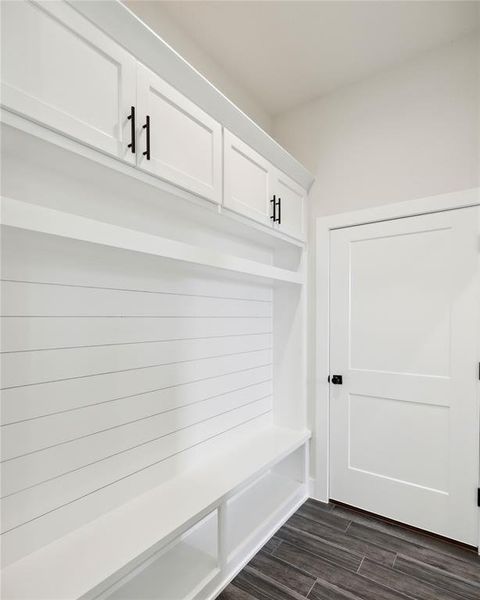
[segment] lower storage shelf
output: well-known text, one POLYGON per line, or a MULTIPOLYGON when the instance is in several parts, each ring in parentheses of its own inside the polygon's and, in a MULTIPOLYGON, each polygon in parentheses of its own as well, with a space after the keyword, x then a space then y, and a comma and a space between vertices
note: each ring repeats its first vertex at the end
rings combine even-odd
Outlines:
POLYGON ((269 533, 285 516, 291 508, 302 502, 307 494, 306 485, 302 477, 302 470, 304 466, 303 447, 292 454, 226 502, 226 538, 227 562, 235 561, 239 554, 245 555, 257 547, 269 533))
POLYGON ((247 546, 256 546, 259 540, 263 538, 268 530, 278 521, 278 515, 284 512, 286 507, 295 503, 296 497, 300 501, 306 492, 303 485, 272 473, 268 473, 237 498, 232 499, 227 508, 227 516, 228 520, 227 535, 228 561, 234 559, 237 554, 245 551, 247 546))
POLYGON ((216 510, 178 540, 143 563, 104 593, 100 598, 112 600, 191 600, 219 573, 218 562, 217 537, 217 515, 216 510))
POLYGON ((202 551, 188 545, 188 543, 180 542, 171 550, 156 560, 143 571, 108 597, 112 600, 188 600, 195 597, 198 591, 204 587, 219 572, 214 559, 202 551))

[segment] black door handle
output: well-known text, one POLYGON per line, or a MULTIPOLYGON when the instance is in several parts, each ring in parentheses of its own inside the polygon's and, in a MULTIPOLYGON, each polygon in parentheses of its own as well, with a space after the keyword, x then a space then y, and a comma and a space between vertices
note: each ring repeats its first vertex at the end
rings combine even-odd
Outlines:
POLYGON ((131 110, 130 114, 127 119, 131 121, 131 142, 132 143, 128 144, 128 148, 131 148, 131 151, 134 155, 136 151, 135 144, 135 107, 131 105, 131 110))
POLYGON ((144 126, 143 124, 143 129, 146 129, 146 149, 143 153, 147 160, 150 160, 150 117, 148 114, 146 117, 146 122, 144 126))
MULTIPOLYGON (((343 383, 343 376, 341 375, 333 375, 331 378, 331 383, 335 385, 342 385, 343 383)), ((329 379, 330 381, 330 378, 329 379)))
POLYGON ((272 200, 271 198, 270 203, 272 203, 273 207, 273 213, 270 217, 271 221, 272 219, 275 224, 276 220, 276 195, 273 195, 272 200))
POLYGON ((278 212, 278 216, 277 220, 278 224, 281 224, 281 198, 279 197, 277 202, 278 212))

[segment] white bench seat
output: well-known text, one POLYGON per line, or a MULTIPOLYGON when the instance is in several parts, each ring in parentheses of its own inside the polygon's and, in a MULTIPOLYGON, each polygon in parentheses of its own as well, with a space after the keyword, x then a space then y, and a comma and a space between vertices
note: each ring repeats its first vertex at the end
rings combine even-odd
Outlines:
POLYGON ((310 436, 309 431, 296 431, 270 426, 252 433, 229 432, 228 442, 218 446, 213 457, 211 452, 188 470, 158 486, 5 568, 2 572, 2 597, 9 600, 62 600, 95 597, 179 535, 260 474, 304 444, 310 436))

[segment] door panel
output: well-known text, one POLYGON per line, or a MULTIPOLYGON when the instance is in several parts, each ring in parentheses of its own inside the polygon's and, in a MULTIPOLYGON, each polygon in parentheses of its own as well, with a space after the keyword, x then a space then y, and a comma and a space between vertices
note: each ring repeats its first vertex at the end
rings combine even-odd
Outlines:
POLYGON ((21 0, 17 2, 2 2, 2 104, 12 110, 96 148, 132 163, 136 159, 128 147, 131 140, 130 123, 127 119, 136 97, 136 62, 129 54, 65 3, 55 2, 35 3, 21 0))
POLYGON ((452 255, 452 230, 447 227, 434 230, 422 231, 357 240, 352 244, 350 256, 352 278, 351 299, 351 330, 350 365, 352 369, 406 373, 449 377, 450 356, 449 352, 451 287, 449 278, 445 278, 452 255))
POLYGON ((407 481, 415 485, 424 485, 430 488, 443 491, 448 489, 448 459, 446 439, 448 439, 448 407, 431 404, 415 404, 404 400, 355 394, 349 394, 350 451, 350 468, 368 474, 400 481, 407 481), (399 448, 406 449, 411 460, 406 460, 404 452, 398 453, 399 448), (424 436, 426 425, 430 432, 429 437, 424 436))
POLYGON ((138 109, 139 118, 138 166, 178 186, 216 202, 221 203, 221 125, 150 70, 139 64, 138 69, 138 109), (147 114, 150 118, 150 160, 143 154, 146 150, 146 130, 143 126, 146 122, 147 114))
POLYGON ((227 130, 224 130, 224 206, 266 225, 273 225, 270 217, 272 213, 271 192, 272 167, 269 162, 227 130))
POLYGON ((478 275, 478 208, 475 207, 337 230, 331 234, 331 373, 343 374, 343 386, 331 386, 330 418, 331 498, 476 546, 478 529, 478 511, 475 500, 478 483, 478 390, 477 339, 480 298, 478 275))
POLYGON ((304 226, 304 205, 306 193, 298 184, 282 172, 277 170, 275 174, 275 181, 273 187, 273 191, 279 199, 281 203, 281 222, 274 226, 280 231, 301 240, 305 239, 304 226))

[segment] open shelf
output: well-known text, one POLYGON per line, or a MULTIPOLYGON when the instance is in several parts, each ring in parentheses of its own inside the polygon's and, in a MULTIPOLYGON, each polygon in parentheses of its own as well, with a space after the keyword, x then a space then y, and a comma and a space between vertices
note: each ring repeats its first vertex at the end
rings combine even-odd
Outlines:
POLYGON ((165 549, 148 560, 100 596, 112 600, 149 600, 153 598, 160 600, 190 600, 214 578, 219 572, 217 550, 217 521, 216 512, 210 515, 186 534, 165 549))
POLYGON ((238 552, 243 552, 246 546, 255 546, 265 534, 278 520, 278 516, 284 513, 286 508, 304 500, 305 494, 305 485, 291 479, 269 472, 245 490, 241 492, 227 503, 227 520, 228 524, 227 535, 228 561, 232 560, 238 552))
POLYGON ((209 249, 123 227, 17 200, 2 197, 1 202, 2 224, 8 226, 85 242, 166 258, 261 278, 269 280, 299 285, 303 283, 303 273, 288 270, 227 254, 220 254, 209 249))
POLYGON ((226 545, 228 562, 235 561, 237 556, 244 555, 256 549, 263 540, 271 535, 272 530, 305 500, 307 493, 307 488, 305 478, 305 447, 302 446, 277 463, 268 471, 263 474, 228 500, 226 504, 226 545))
MULTIPOLYGON (((142 563, 188 530, 229 498, 234 506, 236 493, 296 451, 301 451, 310 437, 310 432, 285 429, 270 425, 250 433, 233 431, 193 467, 171 479, 10 565, 2 571, 4 596, 12 600, 58 600, 68 598, 94 597, 105 592, 142 563)), ((290 493, 290 488, 279 487, 277 494, 290 493)), ((186 552, 191 558, 196 554, 182 548, 177 551, 186 552)), ((208 566, 202 557, 203 569, 208 566)))
POLYGON ((172 549, 152 563, 137 576, 107 597, 112 600, 149 600, 153 598, 160 600, 190 600, 201 589, 219 572, 215 560, 209 555, 191 546, 185 542, 179 542, 172 549))

